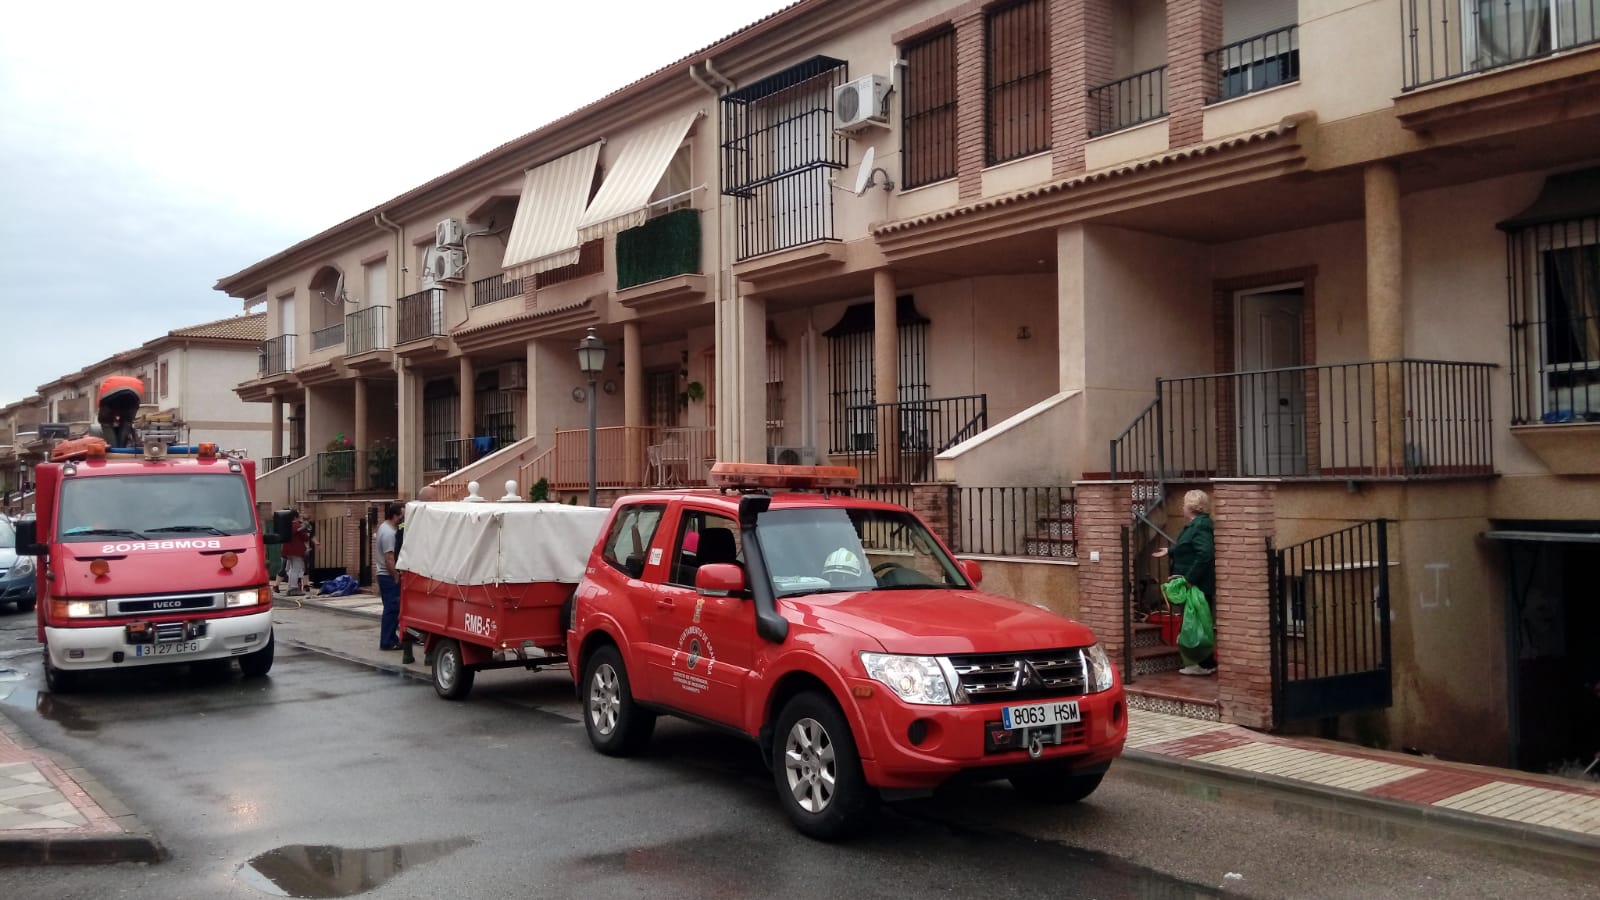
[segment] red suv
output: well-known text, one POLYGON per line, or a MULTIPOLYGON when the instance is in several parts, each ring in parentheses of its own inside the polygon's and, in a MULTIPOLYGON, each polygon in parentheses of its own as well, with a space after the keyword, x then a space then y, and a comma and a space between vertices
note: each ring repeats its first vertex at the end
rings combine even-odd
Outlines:
POLYGON ((827 839, 845 836, 868 822, 879 800, 921 795, 957 777, 1006 779, 1030 795, 1070 803, 1090 795, 1124 745, 1127 716, 1120 679, 1088 627, 1024 603, 981 592, 978 564, 957 560, 917 516, 899 506, 820 491, 772 493, 750 487, 848 485, 853 469, 721 465, 713 472, 725 489, 632 495, 617 501, 576 594, 567 648, 591 743, 602 753, 626 756, 648 742, 657 714, 669 713, 722 725, 758 741, 788 815, 804 834, 827 839))

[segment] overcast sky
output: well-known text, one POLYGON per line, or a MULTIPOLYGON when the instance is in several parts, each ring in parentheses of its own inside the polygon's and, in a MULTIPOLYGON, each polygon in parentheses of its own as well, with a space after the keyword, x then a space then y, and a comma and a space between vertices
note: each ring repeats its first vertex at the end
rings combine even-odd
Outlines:
POLYGON ((788 5, 791 0, 699 0, 691 6, 647 0, 481 2, 288 0, 260 3, 91 1, 74 3, 12 3, 0 28, 0 396, 0 405, 31 395, 39 385, 174 329, 239 313, 239 302, 211 289, 216 280, 430 179, 788 5), (431 110, 454 110, 442 125, 430 125, 431 110))

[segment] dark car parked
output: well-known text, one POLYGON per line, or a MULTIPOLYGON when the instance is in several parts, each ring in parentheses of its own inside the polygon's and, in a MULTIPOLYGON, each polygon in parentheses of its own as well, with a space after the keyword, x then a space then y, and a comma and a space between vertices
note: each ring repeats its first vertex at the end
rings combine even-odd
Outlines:
POLYGON ((0 514, 0 605, 11 603, 18 612, 31 612, 36 604, 35 558, 28 556, 17 556, 15 528, 11 520, 0 514))

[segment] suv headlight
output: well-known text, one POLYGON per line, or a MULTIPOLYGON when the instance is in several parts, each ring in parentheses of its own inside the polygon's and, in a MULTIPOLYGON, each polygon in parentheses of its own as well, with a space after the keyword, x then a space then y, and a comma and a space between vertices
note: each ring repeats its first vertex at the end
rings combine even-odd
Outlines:
POLYGON ((935 705, 951 705, 953 701, 950 687, 937 658, 921 656, 905 656, 863 652, 861 658, 868 676, 890 688, 895 694, 908 703, 935 705))
POLYGON ((25 575, 33 572, 36 564, 34 558, 24 556, 18 557, 12 569, 13 575, 25 575))
POLYGON ((1100 644, 1096 643, 1084 651, 1084 655, 1087 693, 1095 693, 1108 690, 1114 685, 1115 677, 1112 663, 1100 644))

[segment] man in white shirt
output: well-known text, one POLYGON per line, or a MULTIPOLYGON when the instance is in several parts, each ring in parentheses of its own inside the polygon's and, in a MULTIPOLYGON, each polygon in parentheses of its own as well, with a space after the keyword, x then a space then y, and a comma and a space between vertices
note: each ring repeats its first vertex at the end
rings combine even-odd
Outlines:
POLYGON ((388 651, 401 649, 398 636, 400 593, 396 564, 398 527, 404 516, 405 508, 403 503, 393 502, 386 505, 385 520, 379 525, 374 538, 374 555, 376 574, 382 605, 382 613, 380 623, 380 650, 388 651))

